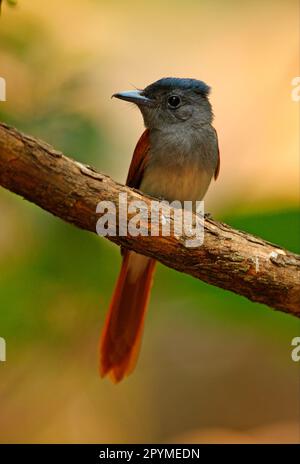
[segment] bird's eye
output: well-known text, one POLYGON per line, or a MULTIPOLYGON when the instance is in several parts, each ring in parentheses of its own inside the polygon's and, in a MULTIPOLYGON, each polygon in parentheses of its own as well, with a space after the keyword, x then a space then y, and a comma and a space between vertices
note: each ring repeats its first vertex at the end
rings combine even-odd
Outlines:
POLYGON ((181 102, 181 98, 180 97, 176 95, 173 95, 168 97, 168 106, 173 109, 174 109, 178 108, 181 102))

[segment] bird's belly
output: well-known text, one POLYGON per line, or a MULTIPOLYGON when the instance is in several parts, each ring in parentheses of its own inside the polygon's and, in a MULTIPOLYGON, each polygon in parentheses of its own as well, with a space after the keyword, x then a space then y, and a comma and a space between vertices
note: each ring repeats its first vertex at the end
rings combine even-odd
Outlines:
POLYGON ((212 177, 212 173, 200 168, 199 165, 193 166, 194 165, 186 167, 182 166, 178 167, 159 168, 156 166, 150 166, 146 168, 140 188, 140 190, 152 196, 162 198, 169 201, 179 200, 180 201, 191 201, 202 200, 209 186, 212 177))

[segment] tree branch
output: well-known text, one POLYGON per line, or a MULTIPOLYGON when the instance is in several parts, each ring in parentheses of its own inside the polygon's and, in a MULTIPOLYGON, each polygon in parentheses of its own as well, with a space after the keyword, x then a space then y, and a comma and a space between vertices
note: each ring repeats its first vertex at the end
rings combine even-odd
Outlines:
MULTIPOLYGON (((173 236, 163 237, 140 236, 136 237, 126 236, 107 237, 115 243, 156 259, 170 267, 193 276, 208 283, 234 292, 244 296, 255 302, 263 303, 274 308, 300 317, 300 256, 255 236, 233 229, 227 225, 210 219, 205 219, 204 232, 204 244, 197 248, 186 248, 184 236, 178 239, 173 236)), ((118 183, 88 166, 79 163, 65 156, 45 143, 23 134, 4 124, 0 124, 0 185, 18 194, 64 220, 86 230, 96 233, 96 223, 100 216, 96 214, 96 206, 100 200, 109 200, 118 205, 119 193, 127 193, 129 202, 133 200, 142 200, 149 205, 151 198, 118 183)))

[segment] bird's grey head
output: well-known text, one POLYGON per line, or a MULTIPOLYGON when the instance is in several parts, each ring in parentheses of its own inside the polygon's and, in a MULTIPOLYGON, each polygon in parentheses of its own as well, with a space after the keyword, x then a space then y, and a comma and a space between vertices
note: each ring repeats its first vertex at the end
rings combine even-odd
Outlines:
POLYGON ((210 88, 202 81, 194 79, 184 78, 169 78, 163 78, 151 84, 144 89, 118 93, 114 94, 113 97, 134 103, 139 107, 144 119, 145 126, 150 129, 160 129, 171 126, 173 130, 175 125, 188 125, 195 128, 212 122, 213 117, 211 105, 208 99, 210 88))

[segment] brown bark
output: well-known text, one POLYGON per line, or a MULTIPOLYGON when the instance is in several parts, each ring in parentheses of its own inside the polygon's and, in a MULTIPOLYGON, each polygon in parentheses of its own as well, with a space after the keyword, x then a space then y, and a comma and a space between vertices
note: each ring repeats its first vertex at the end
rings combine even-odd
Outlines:
MULTIPOLYGON (((140 236, 108 237, 112 241, 135 251, 155 258, 167 266, 188 274, 213 285, 229 290, 244 296, 255 302, 263 303, 274 308, 300 317, 300 256, 255 236, 233 229, 229 226, 211 219, 205 219, 204 230, 204 244, 197 248, 186 248, 185 237, 177 238, 173 236, 163 237, 140 236)), ((18 194, 64 220, 86 230, 96 233, 96 223, 99 217, 96 213, 96 206, 100 200, 109 200, 118 205, 118 195, 123 192, 128 194, 128 200, 142 200, 149 204, 150 198, 137 191, 117 183, 107 176, 97 172, 90 167, 74 161, 43 142, 27 136, 4 124, 0 124, 0 185, 18 194)))

